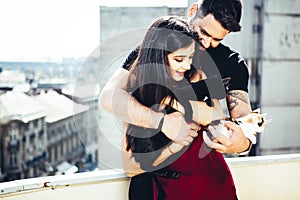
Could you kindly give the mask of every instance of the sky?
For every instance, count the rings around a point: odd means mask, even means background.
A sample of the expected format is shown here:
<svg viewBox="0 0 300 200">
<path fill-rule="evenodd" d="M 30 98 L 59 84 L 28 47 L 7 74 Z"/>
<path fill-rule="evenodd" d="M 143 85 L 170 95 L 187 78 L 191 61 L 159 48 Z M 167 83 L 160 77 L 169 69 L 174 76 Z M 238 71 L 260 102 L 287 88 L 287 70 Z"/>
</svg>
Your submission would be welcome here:
<svg viewBox="0 0 300 200">
<path fill-rule="evenodd" d="M 99 46 L 100 38 L 100 27 L 99 29 L 100 20 L 99 5 L 113 6 L 120 5 L 124 6 L 137 5 L 142 3 L 143 5 L 154 4 L 161 6 L 168 4 L 171 6 L 175 3 L 181 5 L 186 4 L 187 0 L 143 0 L 53 0 L 0 0 L 0 61 L 58 61 L 65 57 L 87 57 Z"/>
<path fill-rule="evenodd" d="M 62 59 L 64 57 L 87 57 L 99 44 L 100 39 L 99 32 L 99 0 L 12 0 L 0 0 L 0 61 L 54 61 Z"/>
</svg>

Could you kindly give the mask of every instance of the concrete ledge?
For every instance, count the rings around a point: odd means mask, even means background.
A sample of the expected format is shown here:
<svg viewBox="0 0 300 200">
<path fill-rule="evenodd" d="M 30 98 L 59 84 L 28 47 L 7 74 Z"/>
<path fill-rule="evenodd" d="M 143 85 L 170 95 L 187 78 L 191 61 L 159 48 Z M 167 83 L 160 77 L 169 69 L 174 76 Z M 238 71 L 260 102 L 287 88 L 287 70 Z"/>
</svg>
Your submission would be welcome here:
<svg viewBox="0 0 300 200">
<path fill-rule="evenodd" d="M 69 175 L 64 175 L 43 177 L 19 180 L 8 182 L 0 183 L 0 198 L 7 200 L 22 200 L 26 199 L 35 200 L 43 199 L 47 200 L 54 199 L 63 199 L 82 200 L 83 197 L 87 199 L 106 199 L 127 200 L 128 185 L 130 180 L 121 169 L 115 170 L 107 170 L 91 172 L 87 172 Z M 278 155 L 266 156 L 250 157 L 228 158 L 226 159 L 231 169 L 237 189 L 238 197 L 243 200 L 260 199 L 300 199 L 300 192 L 298 188 L 300 184 L 300 154 L 288 154 L 284 155 Z"/>
</svg>

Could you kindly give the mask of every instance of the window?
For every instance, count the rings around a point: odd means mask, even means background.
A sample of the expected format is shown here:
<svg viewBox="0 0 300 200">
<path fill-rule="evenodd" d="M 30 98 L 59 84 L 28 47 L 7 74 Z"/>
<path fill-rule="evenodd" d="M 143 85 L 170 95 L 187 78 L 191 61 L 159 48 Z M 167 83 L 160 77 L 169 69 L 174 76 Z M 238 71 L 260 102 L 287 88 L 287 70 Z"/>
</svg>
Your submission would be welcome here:
<svg viewBox="0 0 300 200">
<path fill-rule="evenodd" d="M 17 142 L 19 131 L 17 125 L 18 124 L 13 123 L 11 126 L 9 134 L 9 138 L 10 142 Z"/>
<path fill-rule="evenodd" d="M 17 166 L 18 162 L 17 164 L 17 152 L 14 152 L 10 153 L 10 165 L 13 166 Z"/>
</svg>

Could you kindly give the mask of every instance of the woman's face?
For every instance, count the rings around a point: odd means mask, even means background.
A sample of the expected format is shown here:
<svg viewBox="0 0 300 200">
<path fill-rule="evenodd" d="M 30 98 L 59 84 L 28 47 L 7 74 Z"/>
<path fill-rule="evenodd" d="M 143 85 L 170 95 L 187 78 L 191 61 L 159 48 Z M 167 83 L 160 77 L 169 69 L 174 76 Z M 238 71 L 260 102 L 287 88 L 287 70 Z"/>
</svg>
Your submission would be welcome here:
<svg viewBox="0 0 300 200">
<path fill-rule="evenodd" d="M 167 55 L 169 66 L 170 73 L 172 77 L 175 81 L 179 81 L 183 80 L 185 72 L 191 69 L 192 59 L 195 52 L 195 42 L 193 41 L 191 45 L 187 46 L 188 47 L 181 48 Z"/>
</svg>

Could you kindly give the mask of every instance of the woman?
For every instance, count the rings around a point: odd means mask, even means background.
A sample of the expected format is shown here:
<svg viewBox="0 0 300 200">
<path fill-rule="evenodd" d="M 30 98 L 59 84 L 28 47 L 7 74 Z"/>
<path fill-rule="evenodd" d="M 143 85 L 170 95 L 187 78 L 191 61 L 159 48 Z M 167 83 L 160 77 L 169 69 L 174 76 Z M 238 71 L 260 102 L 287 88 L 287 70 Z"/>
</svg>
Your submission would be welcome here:
<svg viewBox="0 0 300 200">
<path fill-rule="evenodd" d="M 139 49 L 137 57 L 131 67 L 128 82 L 128 90 L 142 104 L 155 110 L 167 113 L 179 111 L 184 115 L 187 121 L 193 121 L 205 126 L 214 119 L 222 119 L 223 115 L 217 99 L 223 98 L 222 92 L 209 93 L 207 86 L 211 80 L 203 81 L 205 74 L 191 65 L 197 44 L 195 35 L 186 22 L 176 17 L 164 17 L 154 22 L 147 32 Z M 123 147 L 128 153 L 123 155 L 123 162 L 125 170 L 131 176 L 141 173 L 143 174 L 132 177 L 130 188 L 130 199 L 163 199 L 165 194 L 165 199 L 236 199 L 234 184 L 231 175 L 222 155 L 204 146 L 202 137 L 189 138 L 192 145 L 186 148 L 179 144 L 173 142 L 160 132 L 161 127 L 156 130 L 144 128 L 128 124 L 126 131 L 126 137 L 123 141 Z M 212 91 L 224 89 L 223 84 L 213 84 Z M 129 166 L 134 173 L 128 172 Z M 132 169 L 135 164 L 136 169 Z M 218 193 L 213 192 L 217 189 Z M 163 119 L 160 124 L 163 125 Z"/>
</svg>

